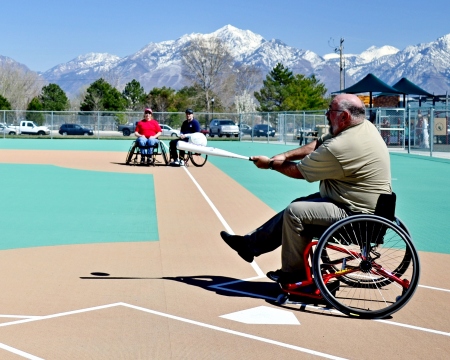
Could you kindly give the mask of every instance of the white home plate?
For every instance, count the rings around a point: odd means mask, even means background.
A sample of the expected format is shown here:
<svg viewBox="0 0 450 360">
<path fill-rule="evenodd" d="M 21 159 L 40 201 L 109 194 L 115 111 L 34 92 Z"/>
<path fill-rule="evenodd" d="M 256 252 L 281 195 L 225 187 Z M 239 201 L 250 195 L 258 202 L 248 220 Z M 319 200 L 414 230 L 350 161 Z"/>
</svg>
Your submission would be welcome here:
<svg viewBox="0 0 450 360">
<path fill-rule="evenodd" d="M 293 313 L 289 311 L 277 309 L 265 306 L 260 306 L 255 308 L 250 309 L 236 312 L 220 316 L 220 317 L 239 322 L 249 324 L 268 324 L 291 325 L 300 325 L 300 323 Z"/>
</svg>

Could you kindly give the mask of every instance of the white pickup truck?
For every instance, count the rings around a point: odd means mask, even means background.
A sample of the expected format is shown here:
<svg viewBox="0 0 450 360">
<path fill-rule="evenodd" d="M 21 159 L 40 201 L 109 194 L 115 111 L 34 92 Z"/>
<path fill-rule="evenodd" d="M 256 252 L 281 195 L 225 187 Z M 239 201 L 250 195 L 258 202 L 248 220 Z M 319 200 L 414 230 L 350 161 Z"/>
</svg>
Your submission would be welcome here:
<svg viewBox="0 0 450 360">
<path fill-rule="evenodd" d="M 20 134 L 41 135 L 48 135 L 50 134 L 50 130 L 48 127 L 44 126 L 40 126 L 36 125 L 33 121 L 21 120 L 19 126 L 19 132 Z"/>
</svg>

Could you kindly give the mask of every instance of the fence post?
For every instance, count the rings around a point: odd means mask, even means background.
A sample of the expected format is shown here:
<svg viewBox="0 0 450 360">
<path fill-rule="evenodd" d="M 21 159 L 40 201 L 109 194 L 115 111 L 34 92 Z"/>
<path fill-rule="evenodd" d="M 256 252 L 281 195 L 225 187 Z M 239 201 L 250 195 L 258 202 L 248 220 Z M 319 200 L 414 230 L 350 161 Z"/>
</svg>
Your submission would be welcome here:
<svg viewBox="0 0 450 360">
<path fill-rule="evenodd" d="M 100 132 L 99 127 L 100 117 L 100 113 L 101 112 L 97 111 L 97 137 L 99 141 L 99 130 Z"/>
<path fill-rule="evenodd" d="M 240 113 L 239 116 L 239 141 L 241 141 L 242 134 L 241 131 L 242 117 L 242 113 Z"/>
<path fill-rule="evenodd" d="M 409 155 L 410 153 L 411 135 L 411 113 L 410 104 L 408 104 L 408 114 L 407 118 L 408 124 L 408 146 L 407 151 Z"/>
<path fill-rule="evenodd" d="M 428 127 L 430 134 L 429 134 L 430 152 L 430 157 L 434 156 L 433 155 L 434 134 L 434 114 L 435 110 L 433 107 L 431 110 L 429 123 L 429 127 Z"/>
</svg>

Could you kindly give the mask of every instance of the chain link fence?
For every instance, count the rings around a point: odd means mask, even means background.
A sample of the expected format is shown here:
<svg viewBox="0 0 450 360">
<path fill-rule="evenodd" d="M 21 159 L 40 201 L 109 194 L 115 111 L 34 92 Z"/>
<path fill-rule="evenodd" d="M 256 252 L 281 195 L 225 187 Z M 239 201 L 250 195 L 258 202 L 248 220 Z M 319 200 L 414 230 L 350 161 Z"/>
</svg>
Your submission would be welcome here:
<svg viewBox="0 0 450 360">
<path fill-rule="evenodd" d="M 374 108 L 366 110 L 366 118 L 371 119 L 389 148 L 402 149 L 412 152 L 425 152 L 441 151 L 450 152 L 450 128 L 449 119 L 450 111 L 445 107 L 437 107 L 404 108 Z M 204 129 L 208 130 L 208 125 L 212 119 L 230 119 L 240 127 L 239 141 L 260 141 L 264 142 L 303 145 L 312 141 L 324 133 L 328 132 L 328 122 L 325 115 L 325 110 L 318 111 L 253 113 L 195 113 L 195 117 Z M 8 129 L 13 129 L 18 135 L 20 131 L 19 123 L 24 120 L 32 121 L 37 125 L 47 126 L 51 131 L 49 137 L 53 138 L 61 136 L 58 132 L 61 124 L 76 124 L 92 129 L 97 137 L 114 137 L 123 135 L 117 131 L 120 124 L 134 124 L 143 118 L 142 112 L 104 112 L 100 111 L 90 112 L 70 111 L 58 112 L 7 110 L 0 110 L 0 134 L 3 138 L 13 136 Z M 166 124 L 178 130 L 185 118 L 185 114 L 170 112 L 158 113 L 154 112 L 153 116 L 161 124 Z"/>
</svg>

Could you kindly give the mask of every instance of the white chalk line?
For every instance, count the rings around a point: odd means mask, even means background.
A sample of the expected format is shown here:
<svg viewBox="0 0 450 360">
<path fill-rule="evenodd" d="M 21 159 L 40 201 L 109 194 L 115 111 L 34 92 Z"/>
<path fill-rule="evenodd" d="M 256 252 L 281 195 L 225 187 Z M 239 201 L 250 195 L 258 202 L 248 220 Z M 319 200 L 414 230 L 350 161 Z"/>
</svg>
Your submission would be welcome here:
<svg viewBox="0 0 450 360">
<path fill-rule="evenodd" d="M 187 167 L 183 167 L 185 171 L 198 189 L 199 191 L 206 201 L 218 218 L 219 220 L 225 228 L 227 232 L 234 235 L 233 231 L 221 214 L 199 184 L 188 170 Z M 262 277 L 265 276 L 263 272 L 257 264 L 255 260 L 250 264 L 257 274 L 257 275 Z"/>
</svg>

